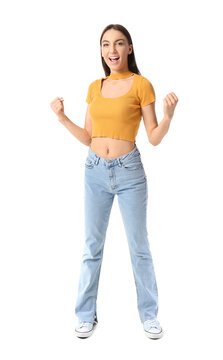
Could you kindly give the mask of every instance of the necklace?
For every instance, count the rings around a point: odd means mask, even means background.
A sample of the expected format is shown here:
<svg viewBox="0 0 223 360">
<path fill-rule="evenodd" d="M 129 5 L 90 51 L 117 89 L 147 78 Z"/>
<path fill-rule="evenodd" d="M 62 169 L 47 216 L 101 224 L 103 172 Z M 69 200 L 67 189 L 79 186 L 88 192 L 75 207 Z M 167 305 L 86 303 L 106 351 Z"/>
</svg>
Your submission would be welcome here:
<svg viewBox="0 0 223 360">
<path fill-rule="evenodd" d="M 113 80 L 117 79 L 121 79 L 129 77 L 134 74 L 132 71 L 128 70 L 129 71 L 118 73 L 109 73 L 111 74 L 106 77 Z"/>
</svg>

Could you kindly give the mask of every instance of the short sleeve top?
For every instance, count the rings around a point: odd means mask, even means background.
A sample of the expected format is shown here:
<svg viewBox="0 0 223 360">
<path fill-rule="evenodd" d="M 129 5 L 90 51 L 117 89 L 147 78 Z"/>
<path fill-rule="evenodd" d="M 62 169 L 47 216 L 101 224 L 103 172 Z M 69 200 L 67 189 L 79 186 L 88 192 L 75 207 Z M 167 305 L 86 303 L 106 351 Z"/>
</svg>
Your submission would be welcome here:
<svg viewBox="0 0 223 360">
<path fill-rule="evenodd" d="M 144 76 L 134 73 L 134 76 L 131 88 L 127 93 L 119 97 L 107 98 L 103 97 L 101 93 L 102 80 L 107 78 L 97 79 L 89 84 L 86 101 L 89 105 L 89 112 L 92 119 L 92 137 L 109 137 L 117 139 L 121 139 L 135 142 L 141 119 L 141 108 L 155 101 L 156 99 L 154 88 L 150 81 Z"/>
</svg>

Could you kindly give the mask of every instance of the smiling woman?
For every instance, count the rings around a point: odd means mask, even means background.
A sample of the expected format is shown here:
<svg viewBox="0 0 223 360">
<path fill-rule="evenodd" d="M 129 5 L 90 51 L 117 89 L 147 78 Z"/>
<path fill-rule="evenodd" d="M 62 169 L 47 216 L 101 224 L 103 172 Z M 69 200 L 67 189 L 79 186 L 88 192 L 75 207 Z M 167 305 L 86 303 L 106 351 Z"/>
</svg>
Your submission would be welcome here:
<svg viewBox="0 0 223 360">
<path fill-rule="evenodd" d="M 87 100 L 88 106 L 86 114 L 85 125 L 85 129 L 89 131 L 89 136 L 91 136 L 91 142 L 90 147 L 92 151 L 105 158 L 114 158 L 122 155 L 133 149 L 135 145 L 136 136 L 138 131 L 141 118 L 141 107 L 155 101 L 155 91 L 150 81 L 141 75 L 137 67 L 131 37 L 128 31 L 120 25 L 112 25 L 105 28 L 100 38 L 102 63 L 106 76 L 96 80 L 89 85 Z M 141 95 L 144 99 L 139 99 Z"/>
<path fill-rule="evenodd" d="M 120 58 L 121 57 L 117 56 L 113 55 L 115 56 L 111 56 L 107 58 L 109 59 L 111 63 L 118 63 Z M 122 46 L 125 45 L 126 39 L 122 38 L 120 39 L 115 40 L 115 42 L 118 46 Z M 102 42 L 102 47 L 104 48 L 109 46 L 110 44 L 109 40 L 105 40 L 105 38 Z"/>
<path fill-rule="evenodd" d="M 147 190 L 147 179 L 139 150 L 135 143 L 143 110 L 151 106 L 150 115 L 154 109 L 153 105 L 156 99 L 154 88 L 149 80 L 140 74 L 136 64 L 131 37 L 129 33 L 123 26 L 111 24 L 105 28 L 100 39 L 102 64 L 106 75 L 89 84 L 86 100 L 88 104 L 85 122 L 85 128 L 91 139 L 90 145 L 85 163 L 85 185 L 86 245 L 84 251 L 75 312 L 78 318 L 78 322 L 75 332 L 78 337 L 87 337 L 92 334 L 98 322 L 96 304 L 99 278 L 106 232 L 110 213 L 115 195 L 117 195 L 127 235 L 136 287 L 139 314 L 146 336 L 153 338 L 159 338 L 163 335 L 163 331 L 156 317 L 158 310 L 158 293 L 154 268 L 147 235 L 146 212 L 148 195 Z M 156 118 L 153 117 L 153 122 L 149 122 L 151 127 L 157 126 Z"/>
<path fill-rule="evenodd" d="M 81 269 L 75 312 L 78 318 L 78 323 L 75 329 L 75 333 L 78 337 L 85 338 L 90 336 L 95 329 L 98 322 L 97 311 L 97 296 L 105 239 L 111 210 L 115 195 L 119 196 L 118 201 L 128 241 L 137 294 L 138 313 L 146 335 L 152 339 L 162 338 L 163 331 L 157 319 L 158 307 L 158 292 L 152 256 L 148 240 L 147 221 L 147 207 L 148 193 L 147 178 L 141 158 L 141 154 L 135 142 L 142 115 L 150 144 L 156 145 L 160 142 L 167 131 L 178 99 L 174 93 L 170 93 L 164 100 L 164 118 L 158 126 L 155 111 L 155 91 L 150 80 L 140 74 L 136 63 L 131 36 L 124 26 L 117 24 L 110 24 L 103 31 L 100 38 L 101 60 L 105 75 L 89 84 L 86 100 L 87 106 L 84 129 L 69 120 L 64 113 L 63 98 L 57 98 L 50 104 L 53 110 L 58 116 L 59 121 L 80 141 L 89 147 L 85 165 L 85 244 Z"/>
</svg>

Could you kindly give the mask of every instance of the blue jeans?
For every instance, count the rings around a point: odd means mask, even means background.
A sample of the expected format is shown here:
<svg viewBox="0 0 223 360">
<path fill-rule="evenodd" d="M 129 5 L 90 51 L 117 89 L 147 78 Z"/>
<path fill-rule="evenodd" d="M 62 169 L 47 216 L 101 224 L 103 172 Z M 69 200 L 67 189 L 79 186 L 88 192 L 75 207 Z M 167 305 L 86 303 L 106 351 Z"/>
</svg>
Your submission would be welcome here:
<svg viewBox="0 0 223 360">
<path fill-rule="evenodd" d="M 148 196 L 147 183 L 147 179 L 141 159 L 141 155 L 138 148 L 135 143 L 134 149 L 130 152 L 120 157 L 108 159 L 100 157 L 92 151 L 90 147 L 88 153 L 85 164 L 85 243 L 80 273 L 77 302 L 76 301 L 75 313 L 79 321 L 98 322 L 97 313 L 97 297 L 99 280 L 102 261 L 105 238 L 114 197 L 117 194 L 120 209 L 128 242 L 137 295 L 137 305 L 141 322 L 156 318 L 158 310 L 158 292 L 152 257 L 148 240 L 147 225 L 147 202 Z"/>
</svg>

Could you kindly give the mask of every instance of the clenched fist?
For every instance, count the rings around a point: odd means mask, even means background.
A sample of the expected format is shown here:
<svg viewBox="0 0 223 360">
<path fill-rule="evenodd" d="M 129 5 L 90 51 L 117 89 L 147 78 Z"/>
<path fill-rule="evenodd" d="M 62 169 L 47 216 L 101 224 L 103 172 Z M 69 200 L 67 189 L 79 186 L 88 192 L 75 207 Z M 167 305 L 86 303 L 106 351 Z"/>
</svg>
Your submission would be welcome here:
<svg viewBox="0 0 223 360">
<path fill-rule="evenodd" d="M 50 104 L 50 105 L 52 109 L 55 113 L 55 114 L 59 116 L 59 115 L 64 114 L 64 107 L 63 103 L 64 99 L 62 97 L 60 98 L 56 97 Z"/>
<path fill-rule="evenodd" d="M 164 117 L 171 120 L 173 116 L 175 108 L 178 102 L 178 99 L 174 92 L 170 92 L 163 100 L 163 103 Z"/>
</svg>

